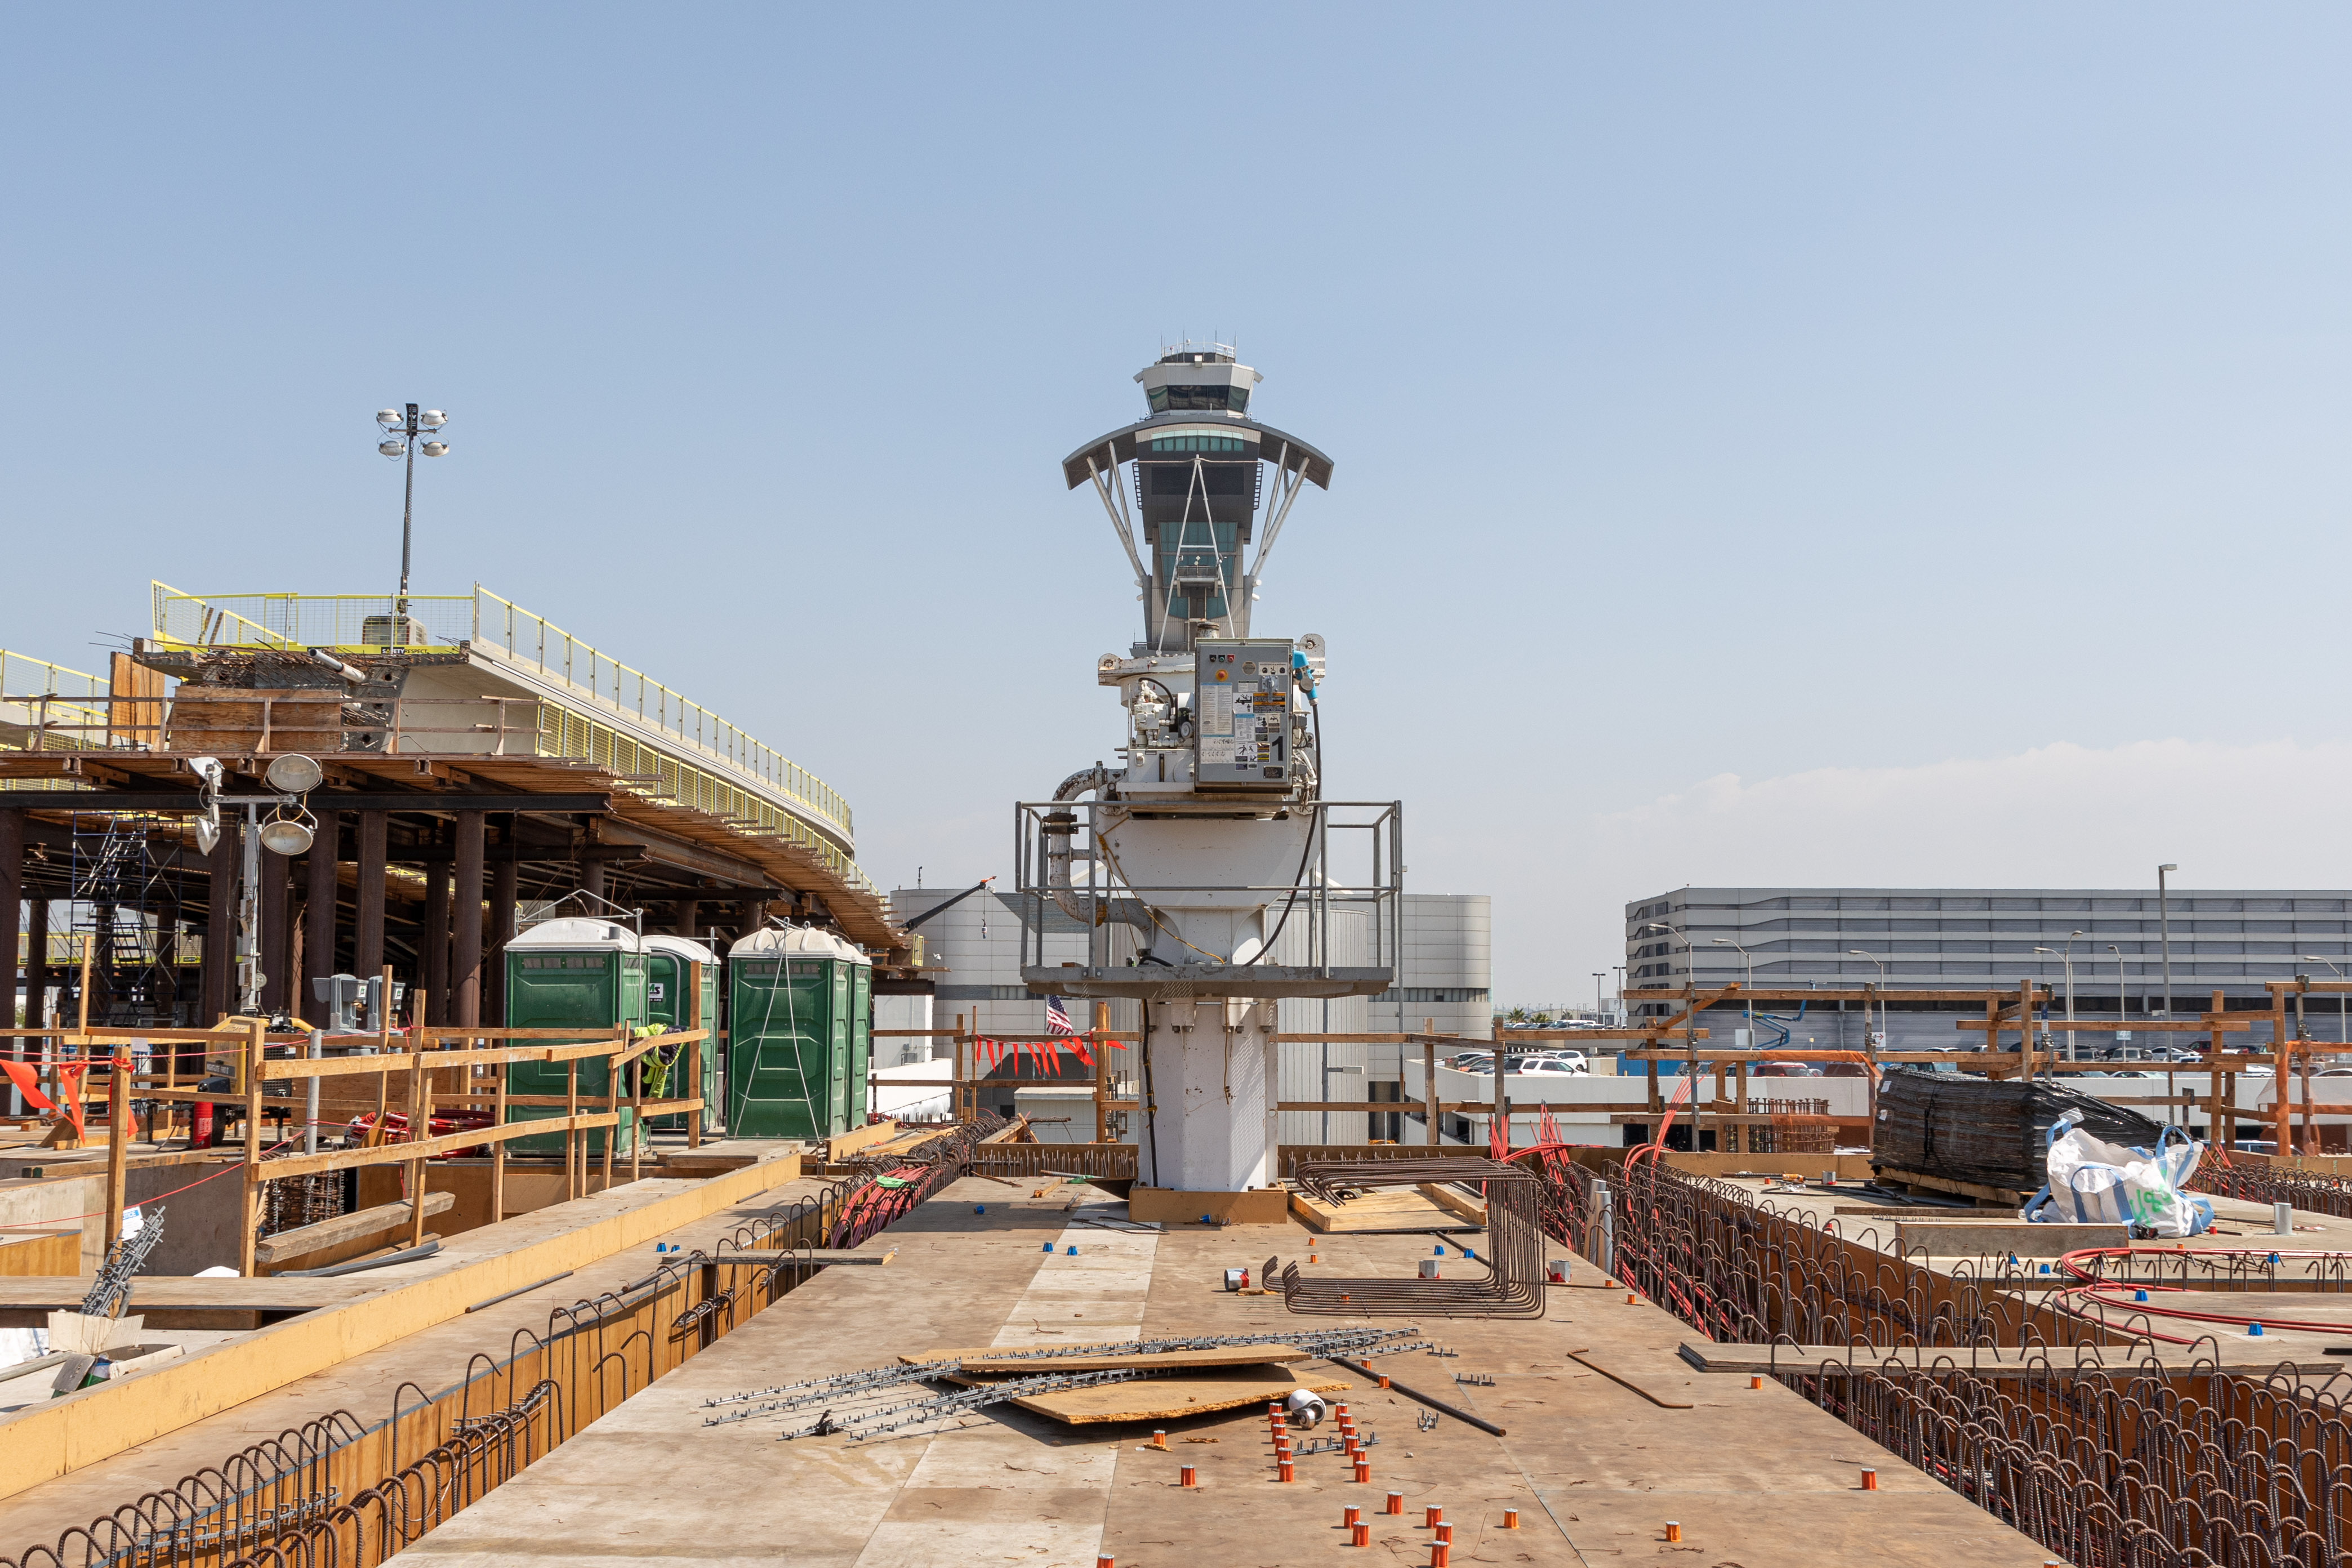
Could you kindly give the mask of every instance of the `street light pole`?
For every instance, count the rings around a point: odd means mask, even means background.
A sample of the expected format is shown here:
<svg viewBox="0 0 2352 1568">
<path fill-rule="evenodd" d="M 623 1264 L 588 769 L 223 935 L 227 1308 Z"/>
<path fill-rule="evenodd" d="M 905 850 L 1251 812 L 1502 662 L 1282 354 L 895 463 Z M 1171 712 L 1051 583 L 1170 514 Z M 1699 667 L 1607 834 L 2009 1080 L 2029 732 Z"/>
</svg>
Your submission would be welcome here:
<svg viewBox="0 0 2352 1568">
<path fill-rule="evenodd" d="M 1745 997 L 1744 1017 L 1748 1035 L 1749 1047 L 1753 1047 L 1753 1003 L 1752 991 L 1754 983 L 1752 957 L 1742 945 L 1729 939 L 1718 937 L 1713 940 L 1716 944 L 1733 946 L 1743 959 L 1746 987 L 1749 994 Z"/>
<path fill-rule="evenodd" d="M 2066 1019 L 2069 1024 L 2066 1059 L 2073 1061 L 2077 1059 L 2074 1025 L 2076 1017 L 2074 977 L 2071 961 L 2072 942 L 2084 934 L 2078 930 L 2071 932 L 2062 957 L 2066 990 Z M 2040 953 L 2052 953 L 2056 951 L 2039 945 L 2032 950 Z"/>
<path fill-rule="evenodd" d="M 387 458 L 405 462 L 400 581 L 394 606 L 394 632 L 398 645 L 406 646 L 411 577 L 413 503 L 415 458 L 420 447 L 428 458 L 446 455 L 448 446 L 438 439 L 420 441 L 418 437 L 438 431 L 447 422 L 442 410 L 421 410 L 418 403 L 405 403 L 404 411 L 389 408 L 379 411 L 375 418 L 386 436 L 377 449 Z"/>
<path fill-rule="evenodd" d="M 2157 867 L 2159 888 L 2159 911 L 2163 1016 L 2169 1019 L 2171 1001 L 2168 940 L 2168 893 L 2166 877 L 2178 869 L 2177 864 L 2168 863 Z"/>
<path fill-rule="evenodd" d="M 1595 1016 L 1596 1022 L 1603 1022 L 1604 1009 L 1604 993 L 1602 983 L 1607 971 L 1591 973 L 1596 984 L 1596 1006 Z"/>
<path fill-rule="evenodd" d="M 1880 973 L 1880 1014 L 1882 1032 L 1888 1036 L 1887 1043 L 1891 1047 L 1891 1016 L 1886 999 L 1884 994 L 1888 984 L 1886 963 L 1864 950 L 1848 950 L 1848 955 L 1863 957 L 1875 965 Z M 1865 1050 L 1870 1049 L 1869 1005 L 1865 999 L 1864 1015 Z"/>
</svg>

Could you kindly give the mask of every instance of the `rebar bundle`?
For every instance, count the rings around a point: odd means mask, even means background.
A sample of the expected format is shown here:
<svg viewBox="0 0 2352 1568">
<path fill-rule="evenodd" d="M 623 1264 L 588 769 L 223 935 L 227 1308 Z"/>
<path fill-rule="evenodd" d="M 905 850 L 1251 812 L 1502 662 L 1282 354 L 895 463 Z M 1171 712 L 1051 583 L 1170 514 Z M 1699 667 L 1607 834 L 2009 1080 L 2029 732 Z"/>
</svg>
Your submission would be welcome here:
<svg viewBox="0 0 2352 1568">
<path fill-rule="evenodd" d="M 83 1315 L 112 1318 L 120 1315 L 129 1298 L 135 1275 L 162 1239 L 165 1209 L 159 1204 L 142 1214 L 141 1228 L 134 1234 L 121 1236 L 105 1257 L 80 1309 Z"/>
<path fill-rule="evenodd" d="M 1294 1313 L 1354 1316 L 1470 1316 L 1488 1318 L 1541 1318 L 1546 1307 L 1537 1174 L 1522 1166 L 1493 1159 L 1420 1159 L 1301 1163 L 1297 1179 L 1303 1192 L 1338 1206 L 1373 1188 L 1450 1182 L 1483 1186 L 1487 1206 L 1488 1257 L 1462 1260 L 1484 1264 L 1484 1277 L 1454 1279 L 1356 1278 L 1311 1279 L 1301 1275 L 1296 1260 L 1285 1266 L 1281 1279 L 1286 1305 Z"/>
</svg>

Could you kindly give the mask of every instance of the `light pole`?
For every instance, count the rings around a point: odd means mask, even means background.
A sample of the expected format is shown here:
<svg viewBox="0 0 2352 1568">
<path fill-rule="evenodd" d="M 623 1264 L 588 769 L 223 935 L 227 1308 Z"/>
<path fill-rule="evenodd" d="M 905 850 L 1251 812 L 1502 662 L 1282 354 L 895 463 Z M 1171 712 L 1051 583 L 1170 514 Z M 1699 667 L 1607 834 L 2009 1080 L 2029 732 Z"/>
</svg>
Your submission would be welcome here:
<svg viewBox="0 0 2352 1568">
<path fill-rule="evenodd" d="M 2168 863 L 2157 867 L 2159 888 L 2159 909 L 2162 995 L 2162 1016 L 2170 1018 L 2170 987 L 2168 942 L 2168 894 L 2166 877 L 2178 869 L 2177 864 Z"/>
<path fill-rule="evenodd" d="M 2117 944 L 2106 944 L 2107 951 L 2116 956 L 2118 972 L 2118 1016 L 2116 1043 L 2119 1050 L 2128 1042 L 2130 1032 L 2126 1026 L 2128 1022 L 2126 968 L 2126 962 Z"/>
<path fill-rule="evenodd" d="M 1712 940 L 1716 945 L 1731 945 L 1742 956 L 1746 992 L 1752 993 L 1754 981 L 1752 957 L 1743 946 L 1730 939 L 1718 937 Z M 1743 1013 L 1749 1049 L 1754 1047 L 1753 1026 L 1753 998 L 1751 994 L 1743 997 L 1745 1005 Z"/>
<path fill-rule="evenodd" d="M 1596 984 L 1596 1006 L 1595 1016 L 1596 1022 L 1604 1022 L 1604 991 L 1602 984 L 1607 972 L 1591 972 Z"/>
<path fill-rule="evenodd" d="M 2069 1061 L 2076 1060 L 2075 1032 L 2072 1026 L 2075 1021 L 2075 1005 L 2074 984 L 2071 961 L 2072 942 L 2080 938 L 2084 933 L 2078 930 L 2071 932 L 2062 957 L 2066 988 L 2066 1018 L 2069 1025 L 2066 1058 Z M 2033 951 L 2039 953 L 2052 953 L 2057 951 L 2038 945 Z"/>
<path fill-rule="evenodd" d="M 1696 1022 L 1698 1002 L 1695 954 L 1688 938 L 1680 931 L 1669 925 L 1658 922 L 1650 922 L 1640 928 L 1644 931 L 1655 931 L 1683 941 L 1685 950 L 1690 1005 L 1684 1011 L 1686 1053 L 1695 1064 L 1696 1057 Z M 1671 979 L 1671 953 L 1669 950 L 1669 975 Z"/>
<path fill-rule="evenodd" d="M 2352 1027 L 2347 1027 L 2346 1005 L 2347 999 L 2346 994 L 2339 992 L 2339 1041 L 2352 1045 Z M 2323 964 L 2335 973 L 2340 982 L 2345 978 L 2345 973 L 2335 963 L 2318 955 L 2304 955 L 2303 962 Z"/>
<path fill-rule="evenodd" d="M 437 432 L 447 421 L 440 410 L 420 410 L 416 403 L 407 403 L 404 411 L 389 408 L 380 410 L 375 417 L 385 435 L 377 450 L 391 460 L 404 460 L 405 467 L 400 584 L 394 607 L 394 633 L 400 645 L 406 646 L 411 567 L 411 541 L 415 457 L 420 448 L 428 458 L 446 455 L 449 447 L 439 439 L 419 440 L 419 436 Z"/>
</svg>

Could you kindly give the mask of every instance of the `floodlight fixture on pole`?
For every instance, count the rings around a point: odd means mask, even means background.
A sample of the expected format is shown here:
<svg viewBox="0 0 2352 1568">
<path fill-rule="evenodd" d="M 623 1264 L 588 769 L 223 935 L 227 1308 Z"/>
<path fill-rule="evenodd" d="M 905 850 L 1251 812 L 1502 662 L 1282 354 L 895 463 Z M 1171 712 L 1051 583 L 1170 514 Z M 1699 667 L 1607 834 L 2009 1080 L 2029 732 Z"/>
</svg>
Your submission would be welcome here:
<svg viewBox="0 0 2352 1568">
<path fill-rule="evenodd" d="M 404 461 L 405 468 L 400 582 L 394 606 L 394 630 L 402 643 L 405 643 L 410 597 L 412 527 L 415 458 L 419 449 L 429 458 L 446 455 L 450 447 L 442 440 L 419 438 L 438 431 L 447 421 L 441 410 L 420 410 L 419 404 L 407 403 L 404 409 L 387 408 L 379 410 L 374 418 L 386 435 L 377 449 L 389 459 Z"/>
</svg>

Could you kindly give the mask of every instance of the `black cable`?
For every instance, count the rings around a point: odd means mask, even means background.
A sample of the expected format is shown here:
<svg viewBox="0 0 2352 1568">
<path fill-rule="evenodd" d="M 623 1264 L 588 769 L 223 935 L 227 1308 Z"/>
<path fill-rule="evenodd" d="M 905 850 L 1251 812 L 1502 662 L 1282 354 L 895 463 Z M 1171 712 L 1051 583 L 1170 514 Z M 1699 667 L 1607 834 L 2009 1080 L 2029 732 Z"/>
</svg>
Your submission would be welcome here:
<svg viewBox="0 0 2352 1568">
<path fill-rule="evenodd" d="M 1275 929 L 1258 952 L 1244 967 L 1255 965 L 1273 951 L 1275 943 L 1285 927 L 1294 907 L 1316 845 L 1313 819 L 1310 814 L 1306 847 L 1282 914 Z M 1320 738 L 1319 700 L 1310 693 L 1309 701 L 1315 737 L 1318 799 L 1323 795 L 1323 744 Z"/>
<path fill-rule="evenodd" d="M 1156 1113 L 1156 1099 L 1153 1089 L 1150 1062 L 1151 1034 L 1149 999 L 1139 999 L 1141 1037 L 1139 1045 L 1141 1060 L 1143 1136 L 1150 1142 L 1151 1185 L 1157 1187 Z"/>
</svg>

